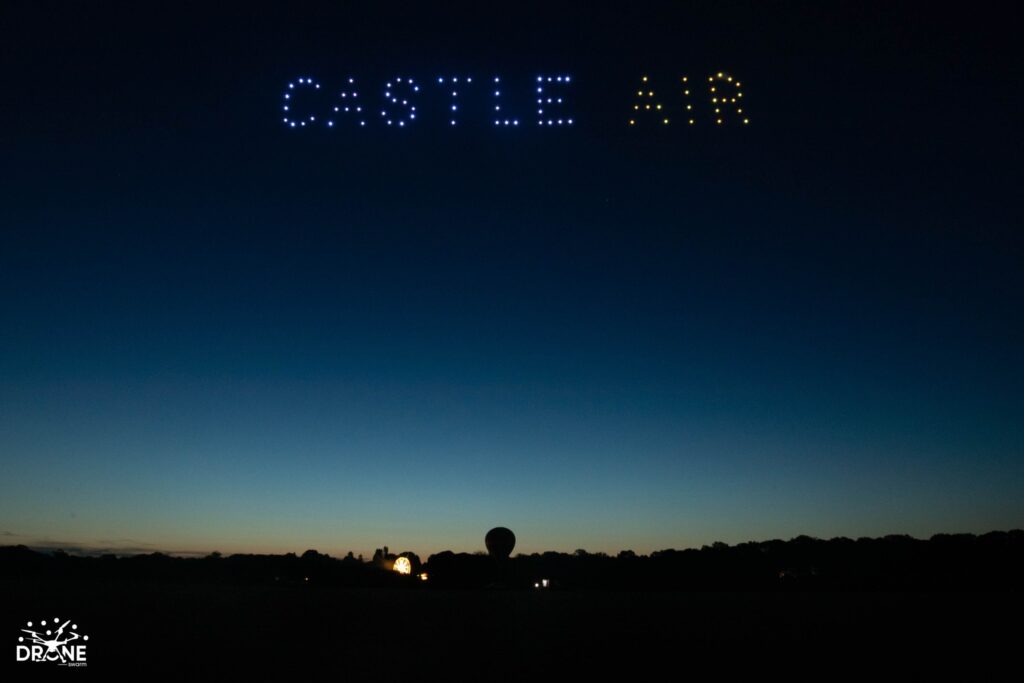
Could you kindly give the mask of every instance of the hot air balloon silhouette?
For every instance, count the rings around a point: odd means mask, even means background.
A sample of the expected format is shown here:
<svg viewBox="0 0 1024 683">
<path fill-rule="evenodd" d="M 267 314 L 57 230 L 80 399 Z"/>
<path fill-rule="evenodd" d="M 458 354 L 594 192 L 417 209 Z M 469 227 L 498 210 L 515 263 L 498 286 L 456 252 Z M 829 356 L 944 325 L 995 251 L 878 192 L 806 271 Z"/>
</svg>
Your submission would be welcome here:
<svg viewBox="0 0 1024 683">
<path fill-rule="evenodd" d="M 497 562 L 501 563 L 509 557 L 516 543 L 516 538 L 514 534 L 510 529 L 503 527 L 496 527 L 488 531 L 485 537 L 485 544 L 489 553 Z"/>
</svg>

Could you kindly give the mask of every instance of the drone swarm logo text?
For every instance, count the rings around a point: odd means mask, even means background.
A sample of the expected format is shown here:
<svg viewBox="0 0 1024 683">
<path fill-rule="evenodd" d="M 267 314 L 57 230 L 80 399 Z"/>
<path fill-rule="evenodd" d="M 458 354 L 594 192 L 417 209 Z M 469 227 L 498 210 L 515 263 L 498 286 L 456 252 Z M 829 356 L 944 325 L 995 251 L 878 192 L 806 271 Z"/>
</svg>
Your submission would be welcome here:
<svg viewBox="0 0 1024 683">
<path fill-rule="evenodd" d="M 281 120 L 288 129 L 320 128 L 360 128 L 383 124 L 394 129 L 414 128 L 426 122 L 427 126 L 461 127 L 474 120 L 501 129 L 570 129 L 576 121 L 570 95 L 577 83 L 572 74 L 557 75 L 541 74 L 532 79 L 475 78 L 465 75 L 441 76 L 420 81 L 408 76 L 387 79 L 382 88 L 364 87 L 363 81 L 349 76 L 340 86 L 323 87 L 314 77 L 301 77 L 288 83 L 283 92 Z M 740 80 L 730 73 L 720 71 L 692 79 L 687 75 L 661 80 L 644 74 L 621 90 L 632 99 L 622 110 L 620 121 L 632 128 L 661 127 L 685 123 L 687 128 L 712 123 L 717 127 L 749 125 L 750 121 Z"/>
<path fill-rule="evenodd" d="M 37 627 L 32 621 L 25 622 L 27 627 L 20 630 L 28 636 L 19 636 L 16 648 L 16 659 L 20 662 L 28 661 L 35 662 L 54 662 L 61 666 L 86 666 L 86 642 L 90 637 L 77 632 L 78 626 L 70 620 L 62 621 L 56 617 L 48 623 L 47 619 L 40 621 Z"/>
</svg>

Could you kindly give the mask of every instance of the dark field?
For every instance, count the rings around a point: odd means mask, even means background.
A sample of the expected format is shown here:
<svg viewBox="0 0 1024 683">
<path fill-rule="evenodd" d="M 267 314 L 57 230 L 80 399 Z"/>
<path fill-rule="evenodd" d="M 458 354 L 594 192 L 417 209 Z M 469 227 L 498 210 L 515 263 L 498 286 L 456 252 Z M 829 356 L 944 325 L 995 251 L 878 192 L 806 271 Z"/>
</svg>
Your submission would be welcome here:
<svg viewBox="0 0 1024 683">
<path fill-rule="evenodd" d="M 8 650 L 4 668 L 13 667 L 14 680 L 38 680 L 43 673 L 62 677 L 155 676 L 195 680 L 220 675 L 288 681 L 297 676 L 321 679 L 439 675 L 450 680 L 539 677 L 554 671 L 578 674 L 620 670 L 626 675 L 667 674 L 678 676 L 760 671 L 762 675 L 801 673 L 831 679 L 854 670 L 867 674 L 969 671 L 970 679 L 986 670 L 997 671 L 1020 660 L 1022 602 L 1020 593 L 951 592 L 943 593 L 847 592 L 631 592 L 334 588 L 314 585 L 254 586 L 145 582 L 61 581 L 7 578 L 0 582 Z M 71 670 L 48 664 L 14 663 L 13 650 L 22 621 L 47 616 L 76 619 L 80 631 L 90 635 L 87 669 Z"/>
</svg>

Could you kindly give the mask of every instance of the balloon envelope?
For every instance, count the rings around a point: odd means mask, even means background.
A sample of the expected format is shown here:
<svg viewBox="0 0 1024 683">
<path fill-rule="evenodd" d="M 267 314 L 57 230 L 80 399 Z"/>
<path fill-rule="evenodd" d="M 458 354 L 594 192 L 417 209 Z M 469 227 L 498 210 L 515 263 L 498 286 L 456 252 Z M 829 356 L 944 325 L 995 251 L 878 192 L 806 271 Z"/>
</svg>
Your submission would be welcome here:
<svg viewBox="0 0 1024 683">
<path fill-rule="evenodd" d="M 510 529 L 503 527 L 496 527 L 487 532 L 485 539 L 485 544 L 490 555 L 498 559 L 503 559 L 508 557 L 514 548 L 516 540 L 514 533 Z"/>
</svg>

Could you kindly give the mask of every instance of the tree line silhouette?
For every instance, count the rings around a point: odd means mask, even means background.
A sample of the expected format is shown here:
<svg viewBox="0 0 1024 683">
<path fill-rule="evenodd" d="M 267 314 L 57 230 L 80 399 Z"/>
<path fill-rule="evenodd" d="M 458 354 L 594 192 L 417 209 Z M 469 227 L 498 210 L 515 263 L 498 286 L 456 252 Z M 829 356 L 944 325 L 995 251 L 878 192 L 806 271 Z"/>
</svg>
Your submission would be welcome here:
<svg viewBox="0 0 1024 683">
<path fill-rule="evenodd" d="M 840 537 L 826 540 L 806 536 L 733 545 L 717 542 L 698 549 L 665 549 L 642 556 L 626 549 L 615 556 L 578 549 L 573 553 L 550 552 L 514 555 L 501 570 L 488 554 L 445 551 L 431 555 L 424 564 L 413 552 L 391 553 L 385 545 L 368 562 L 350 553 L 339 559 L 310 549 L 300 555 L 210 554 L 204 557 L 175 557 L 160 553 L 129 555 L 77 556 L 62 551 L 38 552 L 23 545 L 0 547 L 0 576 L 209 582 L 420 588 L 532 588 L 546 578 L 548 589 L 682 590 L 905 589 L 935 590 L 1020 589 L 1024 575 L 1024 531 L 1017 529 L 983 534 L 938 534 L 925 541 L 904 535 L 853 539 Z M 395 559 L 408 556 L 413 568 L 413 575 L 403 576 L 391 570 Z"/>
</svg>

